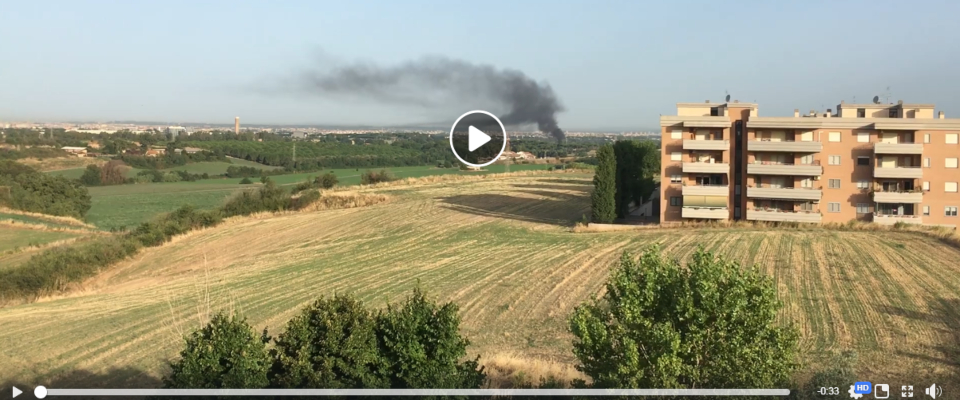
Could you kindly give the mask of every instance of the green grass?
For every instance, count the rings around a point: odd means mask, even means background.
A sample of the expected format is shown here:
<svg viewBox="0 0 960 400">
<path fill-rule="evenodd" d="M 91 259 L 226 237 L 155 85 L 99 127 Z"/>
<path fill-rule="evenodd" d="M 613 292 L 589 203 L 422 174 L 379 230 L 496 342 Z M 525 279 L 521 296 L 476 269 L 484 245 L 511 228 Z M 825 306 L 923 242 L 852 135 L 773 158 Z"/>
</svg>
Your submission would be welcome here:
<svg viewBox="0 0 960 400">
<path fill-rule="evenodd" d="M 92 206 L 86 217 L 86 221 L 104 230 L 123 227 L 131 227 L 148 220 L 159 214 L 172 211 L 185 204 L 190 204 L 198 208 L 207 209 L 219 206 L 236 190 L 256 188 L 257 185 L 240 185 L 241 178 L 222 178 L 187 182 L 139 184 L 135 185 L 122 185 L 88 188 L 92 198 Z M 334 172 L 338 177 L 340 186 L 360 185 L 360 174 L 368 169 L 333 169 L 316 172 L 270 176 L 278 185 L 293 185 L 328 172 Z M 504 166 L 494 165 L 481 172 L 467 172 L 452 168 L 445 169 L 423 166 L 387 168 L 400 178 L 410 178 L 436 175 L 453 174 L 473 175 L 503 172 Z M 511 165 L 510 171 L 545 169 L 547 165 Z"/>
<path fill-rule="evenodd" d="M 0 212 L 0 221 L 9 220 L 30 224 L 41 225 L 58 228 L 77 228 L 77 226 L 45 218 L 39 218 L 34 216 L 6 213 Z"/>
<path fill-rule="evenodd" d="M 86 167 L 82 168 L 77 168 L 67 169 L 52 171 L 44 172 L 51 175 L 63 176 L 69 179 L 79 179 L 85 171 Z M 126 173 L 126 177 L 131 178 L 135 177 L 142 170 L 137 168 L 129 168 Z"/>
<path fill-rule="evenodd" d="M 206 173 L 210 175 L 220 175 L 225 174 L 228 168 L 232 166 L 238 167 L 242 166 L 258 168 L 266 170 L 282 169 L 279 167 L 269 166 L 246 160 L 231 158 L 229 162 L 215 161 L 217 162 L 200 162 L 187 164 L 182 166 L 178 166 L 165 169 L 162 171 L 185 171 L 194 174 L 201 174 Z"/>
<path fill-rule="evenodd" d="M 25 247 L 39 245 L 80 236 L 80 234 L 67 232 L 48 231 L 33 229 L 27 229 L 8 226 L 0 225 L 0 253 Z"/>
</svg>

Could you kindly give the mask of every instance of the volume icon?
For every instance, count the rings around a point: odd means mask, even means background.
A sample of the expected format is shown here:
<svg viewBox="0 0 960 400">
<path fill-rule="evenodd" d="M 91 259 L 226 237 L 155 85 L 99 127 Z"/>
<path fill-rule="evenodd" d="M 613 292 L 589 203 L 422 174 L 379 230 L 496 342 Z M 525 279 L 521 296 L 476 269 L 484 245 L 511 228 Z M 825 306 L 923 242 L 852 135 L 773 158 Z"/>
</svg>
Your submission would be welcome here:
<svg viewBox="0 0 960 400">
<path fill-rule="evenodd" d="M 935 399 L 940 396 L 942 396 L 942 392 L 943 392 L 942 386 L 939 386 L 934 383 L 929 388 L 925 388 L 925 393 L 932 398 Z"/>
</svg>

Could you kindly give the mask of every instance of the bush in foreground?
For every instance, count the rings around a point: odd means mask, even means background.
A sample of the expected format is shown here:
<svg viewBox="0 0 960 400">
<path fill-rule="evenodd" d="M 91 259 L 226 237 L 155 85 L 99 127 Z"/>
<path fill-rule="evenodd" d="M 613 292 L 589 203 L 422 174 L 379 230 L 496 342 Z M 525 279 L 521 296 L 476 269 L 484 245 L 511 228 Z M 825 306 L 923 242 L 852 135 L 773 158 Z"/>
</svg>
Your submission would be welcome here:
<svg viewBox="0 0 960 400">
<path fill-rule="evenodd" d="M 389 387 L 383 371 L 378 349 L 374 316 L 366 309 L 361 301 L 350 296 L 337 295 L 329 299 L 321 298 L 302 310 L 300 314 L 288 322 L 286 329 L 276 340 L 274 376 L 274 385 L 287 388 L 384 388 Z"/>
<path fill-rule="evenodd" d="M 699 249 L 686 266 L 662 256 L 655 245 L 635 261 L 625 253 L 608 281 L 603 297 L 578 306 L 570 320 L 571 330 L 575 337 L 574 352 L 579 362 L 576 368 L 591 377 L 596 388 L 656 387 L 661 388 L 767 388 L 788 384 L 798 365 L 795 361 L 799 334 L 791 327 L 781 327 L 776 324 L 776 316 L 780 307 L 772 281 L 755 269 L 742 269 L 739 265 Z"/>
<path fill-rule="evenodd" d="M 393 181 L 397 179 L 389 170 L 384 169 L 378 172 L 370 171 L 366 171 L 361 174 L 361 184 L 367 185 L 379 183 L 384 182 L 388 182 Z"/>
<path fill-rule="evenodd" d="M 268 374 L 271 364 L 271 359 L 266 348 L 267 336 L 257 336 L 243 318 L 218 313 L 204 328 L 193 333 L 187 338 L 185 347 L 180 353 L 180 359 L 170 365 L 172 372 L 162 380 L 165 388 L 265 388 L 269 385 Z"/>
</svg>

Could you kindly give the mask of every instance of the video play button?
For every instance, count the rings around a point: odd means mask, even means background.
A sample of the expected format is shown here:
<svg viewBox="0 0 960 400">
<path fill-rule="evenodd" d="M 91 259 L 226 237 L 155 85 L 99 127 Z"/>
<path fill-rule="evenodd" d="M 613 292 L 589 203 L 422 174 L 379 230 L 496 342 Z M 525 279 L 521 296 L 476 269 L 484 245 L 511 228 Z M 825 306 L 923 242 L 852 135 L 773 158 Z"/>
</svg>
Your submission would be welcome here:
<svg viewBox="0 0 960 400">
<path fill-rule="evenodd" d="M 471 125 L 468 128 L 468 150 L 472 152 L 481 146 L 491 141 L 491 137 L 487 135 L 480 130 Z"/>
<path fill-rule="evenodd" d="M 14 386 L 13 388 L 12 386 L 12 397 L 15 398 L 19 396 L 22 392 L 21 390 Z"/>
<path fill-rule="evenodd" d="M 475 167 L 484 167 L 497 161 L 505 149 L 506 143 L 506 134 L 504 126 L 498 118 L 491 113 L 480 110 L 476 110 L 465 113 L 458 118 L 451 129 L 450 134 L 451 148 L 457 158 L 465 164 Z"/>
</svg>

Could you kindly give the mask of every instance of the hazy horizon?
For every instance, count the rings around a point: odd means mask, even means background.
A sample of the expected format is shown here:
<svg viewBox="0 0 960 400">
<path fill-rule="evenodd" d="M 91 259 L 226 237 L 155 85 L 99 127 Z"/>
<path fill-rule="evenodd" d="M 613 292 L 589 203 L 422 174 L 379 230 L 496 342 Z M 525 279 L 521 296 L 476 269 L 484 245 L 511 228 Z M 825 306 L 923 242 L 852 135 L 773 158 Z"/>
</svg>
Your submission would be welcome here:
<svg viewBox="0 0 960 400">
<path fill-rule="evenodd" d="M 481 97 L 460 96 L 432 105 L 386 103 L 365 98 L 340 98 L 253 90 L 265 83 L 287 79 L 303 71 L 349 63 L 390 68 L 429 56 L 441 56 L 475 65 L 520 71 L 540 84 L 548 84 L 563 106 L 556 120 L 566 130 L 633 131 L 656 129 L 658 115 L 675 113 L 675 102 L 722 101 L 726 93 L 743 102 L 759 102 L 760 116 L 792 115 L 793 109 L 822 111 L 844 101 L 868 102 L 875 94 L 885 98 L 887 86 L 891 102 L 934 103 L 950 117 L 960 116 L 958 53 L 948 50 L 959 34 L 950 17 L 960 11 L 960 2 L 932 1 L 911 4 L 859 1 L 843 2 L 813 1 L 800 4 L 747 2 L 737 4 L 693 1 L 665 3 L 613 2 L 488 2 L 481 8 L 435 1 L 326 3 L 296 1 L 277 3 L 211 1 L 207 2 L 119 3 L 102 1 L 60 2 L 56 7 L 37 3 L 10 3 L 0 18 L 0 120 L 85 121 L 160 121 L 230 125 L 236 115 L 247 125 L 428 126 L 455 119 L 466 110 L 496 108 Z M 727 18 L 734 9 L 739 22 Z"/>
</svg>

